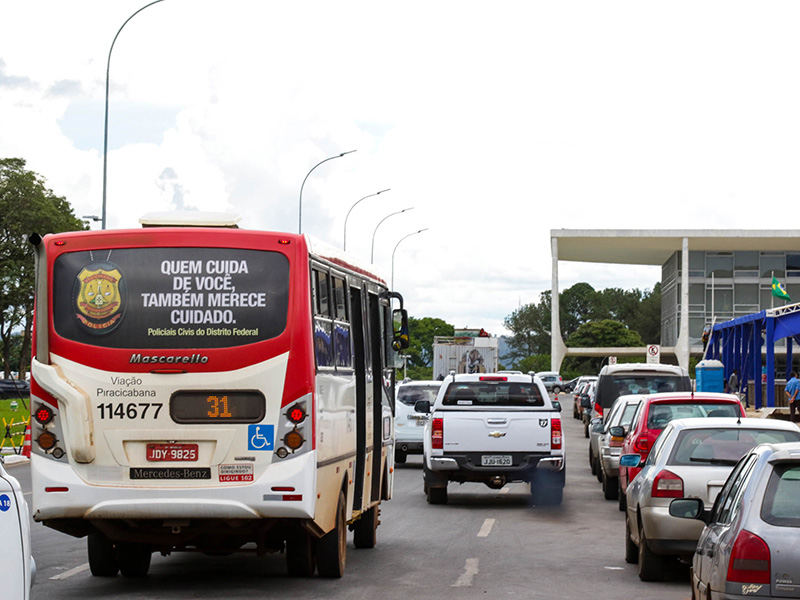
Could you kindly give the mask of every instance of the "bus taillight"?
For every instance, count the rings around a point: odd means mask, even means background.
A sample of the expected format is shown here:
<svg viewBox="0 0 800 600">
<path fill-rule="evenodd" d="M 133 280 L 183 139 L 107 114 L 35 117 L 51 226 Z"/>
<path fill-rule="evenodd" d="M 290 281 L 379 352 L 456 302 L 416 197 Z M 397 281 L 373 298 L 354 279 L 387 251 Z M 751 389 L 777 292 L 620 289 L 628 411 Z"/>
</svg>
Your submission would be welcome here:
<svg viewBox="0 0 800 600">
<path fill-rule="evenodd" d="M 51 422 L 54 416 L 53 411 L 48 407 L 44 405 L 40 405 L 34 413 L 34 417 L 37 422 L 42 425 L 45 425 Z"/>
</svg>

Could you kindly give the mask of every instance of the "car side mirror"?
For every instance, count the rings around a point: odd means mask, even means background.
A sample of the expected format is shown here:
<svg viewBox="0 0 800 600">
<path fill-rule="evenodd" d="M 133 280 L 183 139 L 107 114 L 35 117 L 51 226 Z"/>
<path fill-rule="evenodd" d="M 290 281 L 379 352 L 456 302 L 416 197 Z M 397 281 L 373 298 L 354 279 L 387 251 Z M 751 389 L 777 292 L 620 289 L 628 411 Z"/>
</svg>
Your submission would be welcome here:
<svg viewBox="0 0 800 600">
<path fill-rule="evenodd" d="M 429 414 L 431 411 L 431 405 L 429 400 L 421 400 L 414 403 L 414 408 L 415 412 L 420 413 L 424 413 Z"/>
<path fill-rule="evenodd" d="M 602 418 L 594 418 L 596 419 L 592 419 L 592 432 L 597 433 L 602 433 L 602 432 L 604 428 L 604 424 Z"/>
<path fill-rule="evenodd" d="M 675 517 L 689 519 L 700 520 L 707 523 L 710 512 L 705 510 L 702 499 L 696 498 L 679 498 L 671 501 L 669 507 L 669 514 Z"/>
<path fill-rule="evenodd" d="M 608 433 L 613 437 L 625 438 L 625 431 L 623 426 L 617 425 L 618 426 L 613 426 L 609 428 Z"/>
<path fill-rule="evenodd" d="M 557 400 L 553 400 L 552 403 L 553 409 L 557 411 L 557 412 L 561 412 L 562 411 L 562 407 L 560 402 Z"/>
<path fill-rule="evenodd" d="M 641 456 L 638 454 L 625 454 L 620 457 L 619 463 L 621 467 L 634 468 L 639 466 L 641 462 Z"/>
</svg>

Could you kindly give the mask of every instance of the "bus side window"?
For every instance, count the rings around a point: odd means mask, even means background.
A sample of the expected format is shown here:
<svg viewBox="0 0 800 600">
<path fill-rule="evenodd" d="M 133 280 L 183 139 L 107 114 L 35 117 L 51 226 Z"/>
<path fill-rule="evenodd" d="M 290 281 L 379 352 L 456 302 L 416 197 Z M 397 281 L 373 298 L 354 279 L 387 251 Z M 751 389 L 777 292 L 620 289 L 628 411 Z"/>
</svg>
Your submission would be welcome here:
<svg viewBox="0 0 800 600">
<path fill-rule="evenodd" d="M 314 288 L 314 345 L 317 367 L 334 367 L 333 336 L 333 324 L 331 320 L 329 285 L 327 272 L 314 268 L 312 280 Z"/>
<path fill-rule="evenodd" d="M 335 312 L 334 332 L 333 341 L 334 345 L 335 365 L 338 368 L 348 368 L 352 367 L 352 355 L 350 331 L 349 317 L 347 309 L 346 294 L 346 288 L 344 279 L 336 276 L 332 276 L 333 292 L 333 297 Z"/>
</svg>

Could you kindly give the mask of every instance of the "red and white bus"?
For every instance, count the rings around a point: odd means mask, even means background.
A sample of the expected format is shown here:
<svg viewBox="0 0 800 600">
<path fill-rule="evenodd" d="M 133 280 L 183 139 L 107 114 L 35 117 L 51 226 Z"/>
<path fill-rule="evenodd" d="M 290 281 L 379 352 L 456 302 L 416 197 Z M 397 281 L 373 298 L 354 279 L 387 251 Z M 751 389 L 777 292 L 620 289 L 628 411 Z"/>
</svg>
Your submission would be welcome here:
<svg viewBox="0 0 800 600">
<path fill-rule="evenodd" d="M 290 575 L 340 577 L 345 569 L 347 526 L 353 530 L 355 547 L 374 547 L 380 502 L 392 496 L 394 371 L 396 350 L 407 346 L 407 316 L 400 299 L 370 267 L 305 236 L 238 229 L 238 217 L 196 214 L 194 222 L 157 215 L 142 219 L 143 229 L 87 231 L 30 237 L 37 253 L 36 311 L 31 383 L 33 518 L 73 537 L 87 536 L 90 571 L 97 576 L 145 576 L 152 553 L 191 550 L 217 554 L 246 550 L 264 553 L 285 550 Z"/>
</svg>

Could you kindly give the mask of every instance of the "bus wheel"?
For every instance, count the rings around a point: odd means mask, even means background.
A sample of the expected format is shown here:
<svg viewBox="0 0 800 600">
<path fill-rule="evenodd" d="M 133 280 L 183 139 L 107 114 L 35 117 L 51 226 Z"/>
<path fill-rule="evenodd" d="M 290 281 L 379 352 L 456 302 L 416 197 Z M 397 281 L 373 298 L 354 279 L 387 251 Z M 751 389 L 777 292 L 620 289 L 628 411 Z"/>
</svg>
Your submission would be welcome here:
<svg viewBox="0 0 800 600">
<path fill-rule="evenodd" d="M 336 515 L 336 523 L 333 529 L 318 540 L 316 551 L 318 573 L 321 577 L 334 578 L 342 577 L 345 569 L 346 557 L 346 536 L 347 532 L 346 515 L 346 502 L 344 492 L 340 492 Z"/>
<path fill-rule="evenodd" d="M 152 554 L 149 548 L 141 544 L 131 543 L 122 543 L 117 545 L 117 554 L 120 570 L 123 576 L 130 577 L 143 577 L 147 575 L 149 568 Z"/>
<path fill-rule="evenodd" d="M 374 548 L 377 542 L 376 530 L 379 524 L 378 513 L 378 507 L 377 505 L 364 512 L 360 518 L 353 524 L 354 538 L 354 544 L 356 548 Z"/>
<path fill-rule="evenodd" d="M 104 535 L 100 533 L 90 533 L 87 541 L 89 565 L 92 575 L 102 577 L 115 577 L 119 571 L 119 565 L 113 543 Z"/>
<path fill-rule="evenodd" d="M 303 530 L 291 533 L 286 541 L 286 557 L 288 574 L 293 577 L 309 577 L 314 574 L 316 567 L 316 558 L 314 540 Z"/>
</svg>

